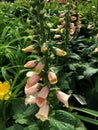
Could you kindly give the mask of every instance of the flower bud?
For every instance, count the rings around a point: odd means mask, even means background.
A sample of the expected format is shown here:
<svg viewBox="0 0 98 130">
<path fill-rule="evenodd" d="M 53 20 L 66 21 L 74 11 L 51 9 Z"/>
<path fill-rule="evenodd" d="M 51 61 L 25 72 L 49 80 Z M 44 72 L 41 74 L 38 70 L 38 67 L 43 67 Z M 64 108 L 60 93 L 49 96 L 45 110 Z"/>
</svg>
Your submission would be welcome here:
<svg viewBox="0 0 98 130">
<path fill-rule="evenodd" d="M 31 68 L 35 66 L 36 65 L 35 61 L 36 63 L 36 60 L 30 60 L 32 61 L 28 61 L 24 66 L 24 67 L 29 68 Z"/>
<path fill-rule="evenodd" d="M 37 52 L 34 47 L 34 45 L 29 45 L 31 46 L 27 46 L 27 47 L 22 49 L 22 51 L 35 53 Z"/>
<path fill-rule="evenodd" d="M 58 82 L 56 74 L 54 72 L 50 71 L 48 74 L 48 79 L 51 85 L 52 84 L 56 84 Z"/>
</svg>

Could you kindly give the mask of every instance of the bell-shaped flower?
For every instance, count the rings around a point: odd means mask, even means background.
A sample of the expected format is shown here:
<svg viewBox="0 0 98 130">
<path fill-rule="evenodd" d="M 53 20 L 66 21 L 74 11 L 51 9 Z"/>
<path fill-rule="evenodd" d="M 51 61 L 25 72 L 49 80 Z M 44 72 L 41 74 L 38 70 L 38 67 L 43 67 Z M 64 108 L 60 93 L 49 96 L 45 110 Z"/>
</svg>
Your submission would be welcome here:
<svg viewBox="0 0 98 130">
<path fill-rule="evenodd" d="M 43 70 L 44 66 L 44 65 L 41 61 L 36 65 L 35 70 L 35 72 L 38 74 Z"/>
<path fill-rule="evenodd" d="M 48 79 L 51 85 L 52 84 L 56 84 L 58 82 L 57 77 L 55 73 L 51 71 L 49 71 L 48 74 Z"/>
<path fill-rule="evenodd" d="M 36 93 L 37 93 L 38 89 L 38 83 L 34 84 L 34 85 L 30 87 L 26 84 L 25 89 L 26 90 L 24 90 L 26 95 L 32 95 Z"/>
<path fill-rule="evenodd" d="M 32 61 L 28 61 L 24 66 L 24 67 L 29 68 L 31 68 L 35 66 L 36 64 L 36 60 L 30 60 Z"/>
<path fill-rule="evenodd" d="M 45 103 L 49 93 L 49 88 L 46 86 L 44 86 L 40 91 L 37 96 L 36 99 L 36 104 L 40 107 L 42 107 L 44 103 Z"/>
<path fill-rule="evenodd" d="M 38 83 L 39 79 L 40 81 L 40 76 L 35 73 L 34 73 L 28 78 L 27 82 L 27 86 L 31 87 L 32 86 L 37 83 Z"/>
<path fill-rule="evenodd" d="M 27 95 L 27 97 L 25 99 L 25 105 L 28 105 L 29 103 L 29 105 L 37 103 L 36 102 L 36 98 L 35 97 L 31 95 Z"/>
<path fill-rule="evenodd" d="M 35 49 L 34 45 L 29 45 L 31 46 L 27 46 L 27 47 L 22 49 L 22 51 L 35 53 L 37 52 Z"/>
<path fill-rule="evenodd" d="M 37 112 L 35 116 L 39 119 L 44 122 L 45 121 L 48 119 L 49 107 L 50 106 L 46 103 L 48 102 L 44 103 L 44 105 L 39 109 L 38 114 Z"/>
<path fill-rule="evenodd" d="M 52 48 L 54 49 L 57 56 L 63 56 L 67 55 L 67 52 L 59 48 L 55 47 Z"/>
<path fill-rule="evenodd" d="M 69 100 L 70 95 L 67 94 L 61 91 L 57 91 L 57 96 L 58 100 L 62 102 L 64 105 L 64 106 L 69 107 L 68 98 Z"/>
</svg>

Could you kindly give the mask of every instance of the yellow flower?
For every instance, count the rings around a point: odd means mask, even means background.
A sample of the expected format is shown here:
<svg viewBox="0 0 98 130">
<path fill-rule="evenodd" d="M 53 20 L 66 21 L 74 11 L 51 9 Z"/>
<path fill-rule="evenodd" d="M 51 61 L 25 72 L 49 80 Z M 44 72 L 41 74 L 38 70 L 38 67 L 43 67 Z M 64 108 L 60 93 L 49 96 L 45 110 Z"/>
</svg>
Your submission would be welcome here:
<svg viewBox="0 0 98 130">
<path fill-rule="evenodd" d="M 4 81 L 3 84 L 0 80 L 0 100 L 5 99 L 3 100 L 8 100 L 10 97 L 11 93 L 10 89 L 10 85 L 8 81 Z"/>
</svg>

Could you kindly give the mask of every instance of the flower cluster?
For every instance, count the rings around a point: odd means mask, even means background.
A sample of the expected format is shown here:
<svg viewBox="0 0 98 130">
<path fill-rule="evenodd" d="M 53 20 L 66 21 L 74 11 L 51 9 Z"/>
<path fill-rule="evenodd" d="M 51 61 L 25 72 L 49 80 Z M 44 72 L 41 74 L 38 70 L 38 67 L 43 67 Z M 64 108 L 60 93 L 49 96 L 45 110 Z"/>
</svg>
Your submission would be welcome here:
<svg viewBox="0 0 98 130">
<path fill-rule="evenodd" d="M 31 68 L 33 68 L 33 71 L 28 71 L 26 75 L 28 79 L 27 80 L 27 84 L 26 82 L 25 88 L 24 90 L 26 95 L 25 104 L 28 105 L 35 104 L 39 107 L 39 111 L 38 112 L 35 116 L 42 121 L 44 121 L 48 119 L 49 110 L 50 108 L 49 106 L 50 102 L 48 101 L 48 97 L 50 93 L 50 88 L 51 88 L 50 84 L 51 85 L 57 84 L 58 80 L 57 75 L 52 71 L 48 71 L 46 79 L 48 79 L 48 82 L 43 84 L 46 84 L 40 87 L 40 82 L 42 82 L 44 77 L 41 76 L 41 75 L 44 71 L 45 65 L 42 61 L 32 60 L 30 61 L 29 61 L 23 66 L 30 69 Z M 59 101 L 61 101 L 66 107 L 70 106 L 68 104 L 68 100 L 70 96 L 71 95 L 66 94 L 59 90 L 59 91 L 56 92 L 56 95 Z M 61 55 L 62 53 L 62 52 L 61 50 L 56 51 L 58 52 L 57 55 Z M 24 49 L 22 49 L 26 51 L 26 48 L 27 48 L 28 48 L 28 47 L 25 48 Z M 27 49 L 27 51 L 28 53 L 28 49 Z M 31 49 L 30 52 L 32 52 Z M 66 55 L 64 54 L 62 55 Z M 63 53 L 66 53 L 64 52 Z"/>
</svg>

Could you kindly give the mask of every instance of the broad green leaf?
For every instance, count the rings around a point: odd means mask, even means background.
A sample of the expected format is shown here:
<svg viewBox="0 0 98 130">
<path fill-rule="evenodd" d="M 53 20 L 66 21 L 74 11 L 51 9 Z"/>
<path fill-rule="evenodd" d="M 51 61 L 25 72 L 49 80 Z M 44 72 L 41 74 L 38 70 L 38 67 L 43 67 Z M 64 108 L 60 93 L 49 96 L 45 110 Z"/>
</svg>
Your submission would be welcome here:
<svg viewBox="0 0 98 130">
<path fill-rule="evenodd" d="M 87 66 L 85 71 L 84 72 L 84 76 L 87 77 L 85 78 L 90 77 L 98 72 L 98 69 L 88 66 L 88 68 Z"/>
<path fill-rule="evenodd" d="M 12 110 L 14 114 L 14 119 L 17 118 L 18 114 L 21 114 L 22 112 L 22 115 L 26 108 L 24 101 L 24 99 L 22 98 L 17 98 L 19 99 L 14 99 L 12 103 Z"/>
<path fill-rule="evenodd" d="M 37 105 L 33 104 L 33 105 L 28 106 L 26 110 L 25 110 L 23 114 L 26 118 L 26 116 L 35 115 L 35 114 L 38 110 L 38 109 Z"/>
<path fill-rule="evenodd" d="M 32 125 L 29 126 L 23 129 L 24 130 L 39 130 L 38 125 L 33 123 L 32 121 Z"/>
<path fill-rule="evenodd" d="M 18 123 L 22 125 L 24 124 L 28 124 L 28 119 L 24 118 L 20 118 L 22 117 L 18 118 L 15 120 L 15 123 Z"/>
<path fill-rule="evenodd" d="M 71 124 L 71 125 L 75 125 L 76 123 L 76 117 L 70 113 L 62 110 L 57 110 L 55 113 L 55 118 L 60 121 Z"/>
<path fill-rule="evenodd" d="M 6 130 L 23 130 L 24 127 L 18 124 L 14 124 L 14 125 L 10 127 L 5 129 Z M 2 128 L 2 130 L 3 130 L 3 129 Z"/>
<path fill-rule="evenodd" d="M 55 119 L 51 118 L 49 118 L 50 126 L 50 128 L 54 128 L 54 130 L 74 130 L 74 126 L 67 123 L 61 122 L 63 121 L 59 121 Z"/>
</svg>

